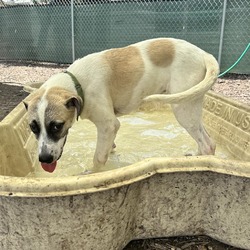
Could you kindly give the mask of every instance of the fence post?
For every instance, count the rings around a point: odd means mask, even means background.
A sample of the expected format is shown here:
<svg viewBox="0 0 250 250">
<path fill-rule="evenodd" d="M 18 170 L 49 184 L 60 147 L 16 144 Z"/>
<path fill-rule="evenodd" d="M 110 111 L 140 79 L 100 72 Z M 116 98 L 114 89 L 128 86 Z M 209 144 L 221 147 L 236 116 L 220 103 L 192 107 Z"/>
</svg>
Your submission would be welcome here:
<svg viewBox="0 0 250 250">
<path fill-rule="evenodd" d="M 71 0 L 71 33 L 72 49 L 72 60 L 74 63 L 75 59 L 75 41 L 74 26 L 74 0 Z"/>
<path fill-rule="evenodd" d="M 222 47 L 223 49 L 224 30 L 225 28 L 226 9 L 227 7 L 227 0 L 224 0 L 223 8 L 222 17 L 221 29 L 220 36 L 219 48 L 218 57 L 218 62 L 221 67 Z"/>
</svg>

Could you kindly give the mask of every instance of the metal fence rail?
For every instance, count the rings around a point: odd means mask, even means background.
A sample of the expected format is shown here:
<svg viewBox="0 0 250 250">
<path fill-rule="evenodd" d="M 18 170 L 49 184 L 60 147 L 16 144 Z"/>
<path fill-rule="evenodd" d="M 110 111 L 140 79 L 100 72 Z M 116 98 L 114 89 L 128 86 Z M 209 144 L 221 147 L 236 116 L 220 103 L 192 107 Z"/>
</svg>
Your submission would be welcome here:
<svg viewBox="0 0 250 250">
<path fill-rule="evenodd" d="M 250 0 L 244 0 L 56 0 L 44 2 L 35 0 L 28 5 L 8 5 L 4 0 L 0 0 L 0 60 L 28 60 L 66 63 L 70 63 L 75 59 L 86 55 L 90 53 L 100 51 L 108 48 L 124 46 L 139 41 L 155 37 L 172 37 L 185 39 L 211 53 L 218 59 L 221 65 L 221 71 L 225 70 L 235 62 L 250 41 Z M 250 56 L 246 55 L 242 60 L 231 72 L 237 73 L 250 73 Z"/>
</svg>

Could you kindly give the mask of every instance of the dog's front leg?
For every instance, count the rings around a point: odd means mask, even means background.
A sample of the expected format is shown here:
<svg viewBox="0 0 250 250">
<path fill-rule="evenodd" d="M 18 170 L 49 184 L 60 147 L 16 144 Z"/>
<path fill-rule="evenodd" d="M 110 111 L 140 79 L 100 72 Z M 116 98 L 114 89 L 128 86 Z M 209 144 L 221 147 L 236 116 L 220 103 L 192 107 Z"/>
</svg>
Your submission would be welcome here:
<svg viewBox="0 0 250 250">
<path fill-rule="evenodd" d="M 115 138 L 118 130 L 120 126 L 120 123 L 116 117 L 113 118 L 96 124 L 97 128 L 97 142 L 96 149 L 93 162 L 94 164 L 94 168 L 100 167 L 104 166 L 108 158 L 110 152 L 112 151 L 114 143 Z"/>
</svg>

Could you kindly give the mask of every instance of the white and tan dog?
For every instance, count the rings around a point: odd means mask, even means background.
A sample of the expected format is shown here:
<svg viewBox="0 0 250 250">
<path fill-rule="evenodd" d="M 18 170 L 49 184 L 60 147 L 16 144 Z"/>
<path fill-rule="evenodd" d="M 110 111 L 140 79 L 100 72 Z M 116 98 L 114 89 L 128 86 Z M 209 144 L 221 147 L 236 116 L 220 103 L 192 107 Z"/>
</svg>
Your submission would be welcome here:
<svg viewBox="0 0 250 250">
<path fill-rule="evenodd" d="M 127 114 L 138 107 L 143 100 L 160 98 L 172 104 L 173 111 L 178 121 L 196 141 L 198 145 L 199 154 L 214 154 L 215 146 L 204 128 L 201 120 L 203 97 L 216 81 L 219 71 L 218 64 L 214 57 L 195 46 L 185 41 L 169 38 L 158 38 L 144 41 L 122 48 L 111 49 L 89 55 L 76 61 L 63 73 L 56 74 L 46 81 L 38 90 L 31 94 L 25 105 L 28 111 L 28 118 L 31 129 L 38 139 L 39 159 L 43 167 L 47 171 L 53 172 L 56 166 L 56 162 L 61 156 L 69 129 L 78 117 L 91 120 L 97 126 L 97 144 L 94 159 L 94 166 L 104 165 L 113 146 L 116 135 L 120 125 L 117 116 Z"/>
</svg>

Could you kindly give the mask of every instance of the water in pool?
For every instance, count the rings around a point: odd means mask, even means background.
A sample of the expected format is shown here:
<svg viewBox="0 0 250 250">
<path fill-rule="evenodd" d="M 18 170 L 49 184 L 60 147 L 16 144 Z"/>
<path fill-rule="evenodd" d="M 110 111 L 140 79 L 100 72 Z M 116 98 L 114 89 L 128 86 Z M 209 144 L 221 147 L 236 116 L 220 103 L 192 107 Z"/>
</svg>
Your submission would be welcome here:
<svg viewBox="0 0 250 250">
<path fill-rule="evenodd" d="M 188 153 L 195 154 L 197 150 L 196 143 L 183 128 L 179 125 L 172 112 L 159 111 L 155 112 L 138 112 L 125 116 L 119 118 L 121 125 L 115 141 L 117 147 L 114 153 L 111 153 L 104 169 L 100 169 L 100 171 L 105 171 L 129 165 L 147 158 L 156 157 L 181 157 Z M 56 169 L 52 174 L 44 171 L 38 162 L 34 171 L 27 176 L 32 177 L 51 177 L 75 175 L 92 172 L 92 162 L 96 144 L 96 128 L 94 124 L 87 120 L 80 120 L 73 125 L 74 126 L 70 129 L 67 141 L 65 145 L 63 154 L 61 158 L 57 163 Z M 216 150 L 216 155 L 221 158 L 234 158 L 218 144 Z"/>
</svg>

